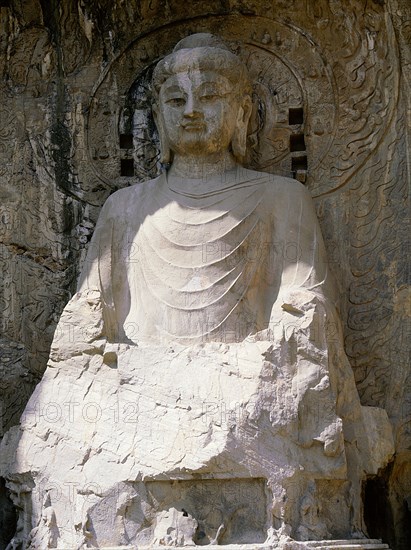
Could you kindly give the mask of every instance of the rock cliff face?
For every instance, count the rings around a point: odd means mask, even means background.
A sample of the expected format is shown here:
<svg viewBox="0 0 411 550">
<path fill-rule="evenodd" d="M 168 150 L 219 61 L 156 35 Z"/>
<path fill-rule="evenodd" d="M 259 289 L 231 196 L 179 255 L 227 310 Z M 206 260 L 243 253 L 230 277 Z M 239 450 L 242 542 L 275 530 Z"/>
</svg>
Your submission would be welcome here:
<svg viewBox="0 0 411 550">
<path fill-rule="evenodd" d="M 0 3 L 0 69 L 1 73 L 0 134 L 0 222 L 2 271 L 1 416 L 3 433 L 15 426 L 46 365 L 53 333 L 62 310 L 71 296 L 102 204 L 113 191 L 158 174 L 157 136 L 150 111 L 148 84 L 154 62 L 170 50 L 179 38 L 196 31 L 211 31 L 237 42 L 254 80 L 255 105 L 246 164 L 255 169 L 293 175 L 305 183 L 314 196 L 332 270 L 338 283 L 346 349 L 363 405 L 384 407 L 390 419 L 395 435 L 396 459 L 383 471 L 374 474 L 364 486 L 365 516 L 370 536 L 383 537 L 396 549 L 405 549 L 411 537 L 409 507 L 411 488 L 410 457 L 410 379 L 406 353 L 409 304 L 405 247 L 408 232 L 405 224 L 408 170 L 406 115 L 410 64 L 410 10 L 406 0 L 337 2 L 323 0 L 315 2 L 213 2 L 150 1 L 144 2 L 5 0 Z M 13 510 L 8 508 L 4 486 L 0 486 L 5 523 L 13 524 Z M 53 524 L 52 513 L 43 523 Z"/>
</svg>

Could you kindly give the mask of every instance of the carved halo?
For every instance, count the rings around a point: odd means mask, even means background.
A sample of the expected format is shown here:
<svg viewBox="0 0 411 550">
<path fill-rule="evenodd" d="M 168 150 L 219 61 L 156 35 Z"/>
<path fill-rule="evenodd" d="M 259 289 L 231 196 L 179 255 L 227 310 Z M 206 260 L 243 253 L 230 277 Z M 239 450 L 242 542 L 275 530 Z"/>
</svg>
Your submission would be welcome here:
<svg viewBox="0 0 411 550">
<path fill-rule="evenodd" d="M 246 63 L 253 83 L 253 113 L 249 128 L 245 164 L 255 169 L 296 177 L 307 185 L 314 196 L 330 193 L 346 184 L 379 144 L 393 116 L 398 93 L 398 71 L 386 69 L 397 63 L 392 33 L 387 28 L 388 22 L 381 21 L 380 33 L 387 38 L 373 45 L 374 49 L 384 47 L 384 55 L 380 57 L 373 51 L 368 53 L 356 46 L 352 48 L 350 65 L 361 66 L 364 56 L 371 56 L 373 61 L 369 66 L 359 89 L 357 80 L 352 81 L 339 73 L 346 67 L 331 66 L 331 51 L 323 51 L 308 33 L 289 22 L 281 22 L 260 17 L 234 15 L 209 17 L 192 22 L 178 22 L 171 28 L 161 28 L 134 42 L 111 63 L 94 91 L 88 115 L 87 134 L 87 150 L 95 179 L 110 189 L 125 186 L 154 177 L 160 170 L 158 137 L 151 112 L 150 80 L 153 68 L 159 59 L 170 52 L 178 40 L 192 33 L 205 31 L 219 34 Z M 390 94 L 373 93 L 381 78 L 385 79 L 385 90 L 392 90 Z M 358 107 L 365 96 L 368 102 L 365 112 Z M 342 89 L 336 82 L 344 77 L 347 85 Z M 381 116 L 370 116 L 376 110 Z"/>
</svg>

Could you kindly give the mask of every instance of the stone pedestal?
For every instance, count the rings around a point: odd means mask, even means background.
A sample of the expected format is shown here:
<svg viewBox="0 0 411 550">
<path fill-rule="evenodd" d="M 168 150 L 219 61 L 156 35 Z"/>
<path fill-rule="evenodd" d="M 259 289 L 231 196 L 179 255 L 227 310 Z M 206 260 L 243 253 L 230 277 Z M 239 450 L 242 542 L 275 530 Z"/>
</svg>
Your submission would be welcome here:
<svg viewBox="0 0 411 550">
<path fill-rule="evenodd" d="M 353 539 L 351 540 L 329 540 L 310 542 L 300 542 L 289 540 L 284 540 L 276 544 L 259 544 L 207 545 L 208 550 L 389 550 L 389 546 L 376 539 Z M 153 550 L 165 550 L 166 546 L 156 546 L 152 545 L 148 547 L 136 546 L 106 547 L 103 550 L 137 550 L 137 548 L 144 550 L 148 549 Z M 180 550 L 188 548 L 186 547 L 172 546 L 173 550 Z"/>
<path fill-rule="evenodd" d="M 193 346 L 108 344 L 102 336 L 101 303 L 97 291 L 76 295 L 66 308 L 57 330 L 47 371 L 32 396 L 19 427 L 13 428 L 4 439 L 2 451 L 3 469 L 20 515 L 19 536 L 31 548 L 97 546 L 101 548 L 133 544 L 140 546 L 243 545 L 235 548 L 291 548 L 329 547 L 345 548 L 345 542 L 296 542 L 350 537 L 361 524 L 360 494 L 362 480 L 367 473 L 373 473 L 392 454 L 392 441 L 386 416 L 383 410 L 361 407 L 348 364 L 338 345 L 314 336 L 316 330 L 322 334 L 328 311 L 307 293 L 304 312 L 294 318 L 284 310 L 272 340 L 254 338 L 239 344 L 207 343 Z M 367 545 L 363 540 L 358 548 L 385 548 Z"/>
</svg>

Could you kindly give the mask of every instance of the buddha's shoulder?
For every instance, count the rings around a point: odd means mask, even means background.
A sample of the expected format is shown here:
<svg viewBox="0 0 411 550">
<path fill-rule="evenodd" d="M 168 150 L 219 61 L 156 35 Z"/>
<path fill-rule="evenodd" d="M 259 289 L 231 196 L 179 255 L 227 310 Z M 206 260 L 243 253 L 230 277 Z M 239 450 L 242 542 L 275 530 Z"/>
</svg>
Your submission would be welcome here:
<svg viewBox="0 0 411 550">
<path fill-rule="evenodd" d="M 105 212 L 110 214 L 121 213 L 136 205 L 141 203 L 145 196 L 150 196 L 155 192 L 160 180 L 161 176 L 143 182 L 137 182 L 125 188 L 117 190 L 107 198 L 104 204 L 104 208 Z"/>
<path fill-rule="evenodd" d="M 296 198 L 299 197 L 303 198 L 305 197 L 310 198 L 310 194 L 307 188 L 301 183 L 295 179 L 279 175 L 247 169 L 243 169 L 243 175 L 250 181 L 254 181 L 265 185 L 267 193 L 277 198 L 280 196 Z"/>
</svg>

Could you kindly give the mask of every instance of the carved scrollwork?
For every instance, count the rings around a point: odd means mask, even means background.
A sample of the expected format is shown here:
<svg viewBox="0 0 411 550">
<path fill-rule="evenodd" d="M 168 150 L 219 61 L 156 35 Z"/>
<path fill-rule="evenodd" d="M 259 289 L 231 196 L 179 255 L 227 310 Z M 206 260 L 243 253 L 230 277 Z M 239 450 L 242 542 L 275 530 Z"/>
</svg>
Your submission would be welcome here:
<svg viewBox="0 0 411 550">
<path fill-rule="evenodd" d="M 308 10 L 307 25 L 304 29 L 287 20 L 269 20 L 262 17 L 218 16 L 194 23 L 179 22 L 172 29 L 160 29 L 133 43 L 114 61 L 94 91 L 88 118 L 88 151 L 96 176 L 107 184 L 116 180 L 116 187 L 128 185 L 126 178 L 133 175 L 140 181 L 154 176 L 159 170 L 155 132 L 150 109 L 150 92 L 149 81 L 150 67 L 161 57 L 170 51 L 176 39 L 193 32 L 206 30 L 220 34 L 247 63 L 253 85 L 254 109 L 250 129 L 247 163 L 252 168 L 296 177 L 307 184 L 314 196 L 321 196 L 344 186 L 366 161 L 372 151 L 378 146 L 393 116 L 398 94 L 398 69 L 390 24 L 380 11 L 368 12 L 361 18 L 356 19 L 333 6 L 333 13 L 324 4 L 323 9 L 314 13 Z M 132 136 L 132 151 L 126 152 L 120 145 L 120 134 Z M 359 33 L 365 24 L 367 31 L 365 36 Z"/>
</svg>

